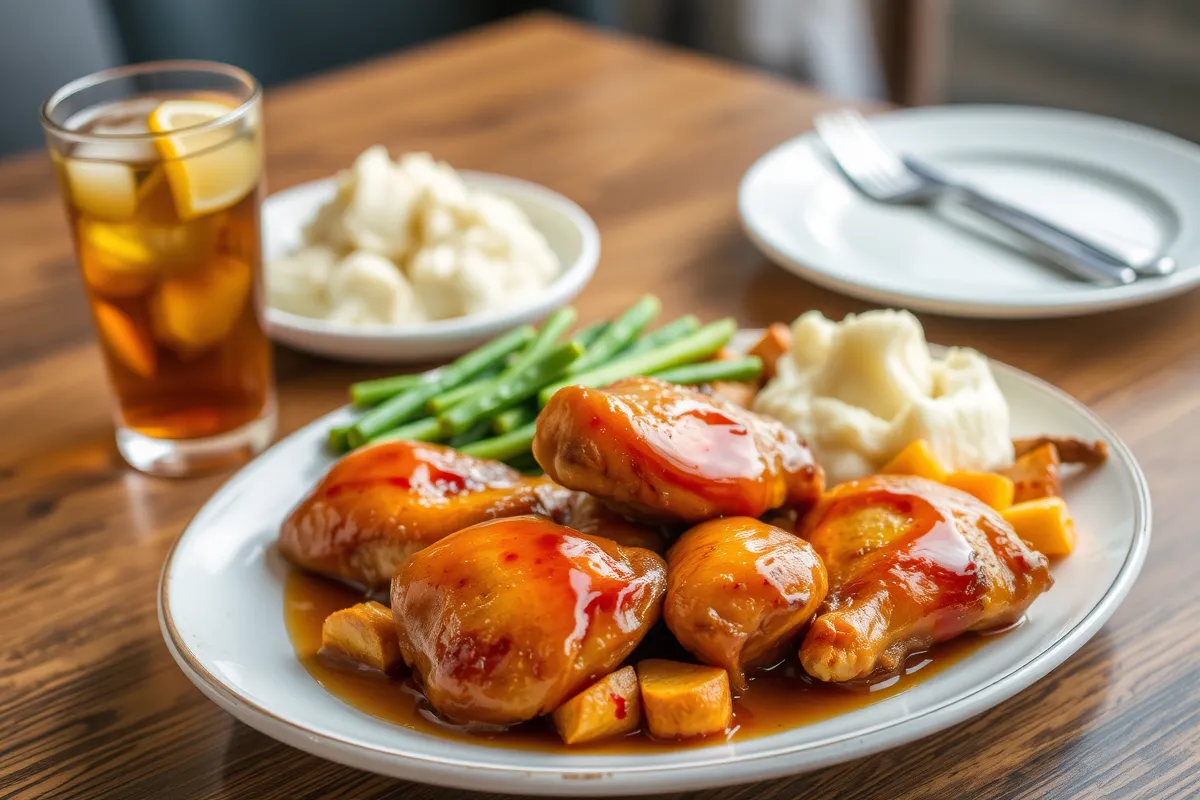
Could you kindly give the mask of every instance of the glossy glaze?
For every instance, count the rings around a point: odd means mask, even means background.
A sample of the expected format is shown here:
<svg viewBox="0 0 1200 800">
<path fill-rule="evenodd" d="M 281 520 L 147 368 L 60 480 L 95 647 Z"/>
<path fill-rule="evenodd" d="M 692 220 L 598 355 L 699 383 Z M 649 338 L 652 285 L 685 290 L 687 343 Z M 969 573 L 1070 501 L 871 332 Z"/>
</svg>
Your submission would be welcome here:
<svg viewBox="0 0 1200 800">
<path fill-rule="evenodd" d="M 781 506 L 806 506 L 816 501 L 824 480 L 807 447 L 779 423 L 722 400 L 650 378 L 630 378 L 602 390 L 569 386 L 557 392 L 539 415 L 533 453 L 548 475 L 564 486 L 593 494 L 626 514 L 646 521 L 695 523 L 718 516 L 757 516 Z"/>
<path fill-rule="evenodd" d="M 746 689 L 745 668 L 772 665 L 781 659 L 826 597 L 827 572 L 811 546 L 794 534 L 749 517 L 729 517 L 703 523 L 686 531 L 672 546 L 668 555 L 668 583 L 663 619 L 680 644 L 702 662 L 727 669 L 735 692 Z"/>
<path fill-rule="evenodd" d="M 473 729 L 446 721 L 435 712 L 406 671 L 390 676 L 352 667 L 335 659 L 326 659 L 320 654 L 322 621 L 329 613 L 361 601 L 362 595 L 351 588 L 295 569 L 289 574 L 285 590 L 284 620 L 297 656 L 310 675 L 328 691 L 362 712 L 428 735 L 500 747 L 559 752 L 567 750 L 544 717 L 504 730 Z M 724 739 L 738 741 L 779 732 L 851 712 L 902 693 L 946 669 L 987 642 L 984 636 L 964 636 L 936 647 L 933 651 L 911 656 L 904 676 L 873 686 L 846 687 L 816 683 L 804 676 L 793 661 L 752 676 L 748 689 L 734 702 L 734 723 Z M 568 748 L 572 752 L 611 754 L 653 751 L 665 752 L 713 744 L 712 738 L 679 743 L 656 741 L 640 730 L 630 736 Z M 655 627 L 626 663 L 646 657 L 688 658 L 662 624 Z"/>
<path fill-rule="evenodd" d="M 452 532 L 484 520 L 527 513 L 554 513 L 570 495 L 544 478 L 530 478 L 501 463 L 473 458 L 439 445 L 398 440 L 363 448 L 340 459 L 283 523 L 279 540 L 280 551 L 296 565 L 371 589 L 386 589 L 396 568 L 414 552 Z"/>
<path fill-rule="evenodd" d="M 541 517 L 524 516 L 486 522 L 457 532 L 414 555 L 395 575 L 391 599 L 405 661 L 415 670 L 433 707 L 455 721 L 502 725 L 520 722 L 550 711 L 591 682 L 613 670 L 632 651 L 659 618 L 667 571 L 661 558 L 646 549 L 623 547 L 600 537 L 590 537 Z"/>
<path fill-rule="evenodd" d="M 999 514 L 966 493 L 920 478 L 904 476 L 876 476 L 839 485 L 829 492 L 805 520 L 801 534 L 810 541 L 828 569 L 831 590 L 799 651 L 806 671 L 823 680 L 845 681 L 862 680 L 897 669 L 908 653 L 972 630 L 999 629 L 1020 619 L 1028 605 L 1053 583 L 1045 557 L 1025 546 Z"/>
</svg>

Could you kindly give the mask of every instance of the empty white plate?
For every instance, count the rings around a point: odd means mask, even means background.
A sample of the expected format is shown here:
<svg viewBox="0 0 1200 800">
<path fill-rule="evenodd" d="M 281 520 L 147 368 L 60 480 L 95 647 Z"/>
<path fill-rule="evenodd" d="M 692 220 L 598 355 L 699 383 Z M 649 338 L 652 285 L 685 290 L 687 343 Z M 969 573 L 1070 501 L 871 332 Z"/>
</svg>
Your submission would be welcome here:
<svg viewBox="0 0 1200 800">
<path fill-rule="evenodd" d="M 324 690 L 297 659 L 284 622 L 284 588 L 289 568 L 274 546 L 280 523 L 332 463 L 324 445 L 328 427 L 349 420 L 349 410 L 336 411 L 279 442 L 236 475 L 210 499 L 179 538 L 164 566 L 159 595 L 160 622 L 167 645 L 182 670 L 210 699 L 243 722 L 287 744 L 331 760 L 401 778 L 467 789 L 517 794 L 618 795 L 690 790 L 775 778 L 857 758 L 918 739 L 989 709 L 1046 675 L 1092 637 L 1128 592 L 1144 560 L 1150 537 L 1150 501 L 1146 482 L 1132 454 L 1102 421 L 1067 395 L 1027 374 L 996 363 L 996 379 L 1010 405 L 1014 435 L 1049 433 L 1107 440 L 1111 456 L 1104 466 L 1069 479 L 1065 491 L 1080 534 L 1076 551 L 1053 565 L 1054 586 L 1030 607 L 1025 624 L 987 642 L 935 676 L 903 692 L 842 715 L 759 738 L 681 748 L 676 751 L 601 755 L 559 750 L 522 750 L 436 737 L 368 715 Z M 757 336 L 747 332 L 739 341 L 744 347 Z"/>
<path fill-rule="evenodd" d="M 585 286 L 596 269 L 600 253 L 600 237 L 592 218 L 573 201 L 545 187 L 515 178 L 463 170 L 459 173 L 470 188 L 490 191 L 514 202 L 544 236 L 560 262 L 560 275 L 544 291 L 520 299 L 509 308 L 455 318 L 401 325 L 352 325 L 301 316 L 270 307 L 266 309 L 267 326 L 270 337 L 294 348 L 337 359 L 362 362 L 425 362 L 458 355 L 518 325 L 539 320 L 571 301 Z M 302 228 L 315 214 L 318 208 L 334 196 L 336 186 L 334 177 L 296 186 L 269 196 L 263 204 L 262 222 L 265 262 L 299 248 Z"/>
<path fill-rule="evenodd" d="M 766 255 L 787 269 L 819 285 L 877 303 L 948 315 L 999 318 L 1026 318 L 1078 315 L 1140 304 L 1179 294 L 1200 282 L 1200 147 L 1170 135 L 1117 120 L 1072 112 L 1015 107 L 953 106 L 907 110 L 871 117 L 880 138 L 896 150 L 922 158 L 960 180 L 1123 252 L 1162 251 L 1178 260 L 1179 270 L 1167 277 L 1143 279 L 1125 287 L 1088 284 L 1035 260 L 1011 238 L 962 212 L 882 205 L 863 197 L 845 181 L 812 133 L 786 142 L 759 159 L 745 174 L 739 190 L 739 208 L 744 230 Z"/>
</svg>

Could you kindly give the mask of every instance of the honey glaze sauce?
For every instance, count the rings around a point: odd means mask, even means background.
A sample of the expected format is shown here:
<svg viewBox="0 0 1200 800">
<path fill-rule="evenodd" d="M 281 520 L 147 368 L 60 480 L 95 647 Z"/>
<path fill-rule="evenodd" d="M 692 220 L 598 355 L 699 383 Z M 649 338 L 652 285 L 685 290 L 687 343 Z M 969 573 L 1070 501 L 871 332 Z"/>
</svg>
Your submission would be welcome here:
<svg viewBox="0 0 1200 800">
<path fill-rule="evenodd" d="M 326 579 L 295 570 L 290 571 L 285 588 L 285 623 L 298 659 L 321 687 L 358 710 L 384 720 L 428 734 L 466 742 L 522 749 L 561 751 L 567 749 L 545 718 L 500 731 L 472 730 L 439 719 L 405 671 L 394 677 L 353 667 L 321 654 L 321 628 L 326 615 L 364 600 L 360 592 Z M 934 676 L 977 650 L 989 636 L 965 635 L 908 658 L 904 674 L 874 684 L 847 688 L 814 682 L 792 660 L 752 678 L 750 688 L 734 701 L 734 721 L 724 739 L 736 741 L 773 734 L 848 713 L 901 693 Z M 711 744 L 720 740 L 718 736 L 686 741 L 660 741 L 640 732 L 622 738 L 571 747 L 569 751 L 596 754 L 666 751 Z M 626 663 L 654 657 L 693 661 L 660 623 Z"/>
</svg>

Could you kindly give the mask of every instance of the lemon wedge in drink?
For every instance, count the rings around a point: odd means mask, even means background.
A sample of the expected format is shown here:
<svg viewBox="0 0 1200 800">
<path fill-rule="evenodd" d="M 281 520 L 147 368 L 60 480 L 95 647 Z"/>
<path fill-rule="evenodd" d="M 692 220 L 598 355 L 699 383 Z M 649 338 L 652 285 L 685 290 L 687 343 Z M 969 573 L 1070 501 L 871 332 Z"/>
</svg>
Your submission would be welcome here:
<svg viewBox="0 0 1200 800">
<path fill-rule="evenodd" d="M 237 122 L 212 129 L 190 129 L 218 119 L 234 110 L 234 106 L 208 99 L 174 99 L 161 102 L 149 115 L 148 124 L 152 132 L 165 135 L 158 138 L 156 144 L 164 160 L 164 169 L 181 219 L 188 220 L 231 207 L 253 190 L 258 181 L 261 168 L 260 150 L 256 132 L 244 130 L 250 126 Z"/>
</svg>

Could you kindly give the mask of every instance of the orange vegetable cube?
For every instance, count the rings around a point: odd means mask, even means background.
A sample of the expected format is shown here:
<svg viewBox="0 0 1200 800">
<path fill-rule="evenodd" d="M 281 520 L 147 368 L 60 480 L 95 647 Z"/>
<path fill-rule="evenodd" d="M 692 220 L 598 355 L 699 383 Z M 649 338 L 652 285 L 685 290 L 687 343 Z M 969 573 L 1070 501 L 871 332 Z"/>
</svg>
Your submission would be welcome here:
<svg viewBox="0 0 1200 800">
<path fill-rule="evenodd" d="M 947 474 L 945 484 L 974 496 L 995 510 L 1003 512 L 1013 505 L 1015 488 L 1012 480 L 1004 475 L 988 472 L 957 471 Z"/>
<path fill-rule="evenodd" d="M 911 442 L 890 460 L 881 471 L 884 474 L 911 475 L 926 478 L 940 483 L 945 481 L 947 472 L 934 455 L 928 443 L 924 439 Z"/>
<path fill-rule="evenodd" d="M 553 724 L 566 744 L 573 745 L 629 734 L 638 729 L 642 721 L 642 708 L 637 676 L 633 667 L 628 666 L 609 674 L 558 707 L 552 714 Z"/>
<path fill-rule="evenodd" d="M 1046 497 L 1061 496 L 1061 480 L 1060 459 L 1056 446 L 1051 443 L 1046 443 L 1020 456 L 1012 466 L 1001 472 L 1013 480 L 1015 487 L 1014 503 L 1019 503 Z"/>
<path fill-rule="evenodd" d="M 761 338 L 748 350 L 747 354 L 757 356 L 762 360 L 764 378 L 768 380 L 776 376 L 778 360 L 791 348 L 792 338 L 791 330 L 786 324 L 777 322 L 771 324 Z"/>
<path fill-rule="evenodd" d="M 724 669 L 659 659 L 646 659 L 637 664 L 637 675 L 641 691 L 643 711 L 651 734 L 660 739 L 681 739 L 715 734 L 725 731 L 732 721 L 732 697 L 727 673 Z"/>
<path fill-rule="evenodd" d="M 1076 543 L 1076 531 L 1066 503 L 1061 497 L 1044 497 L 1012 505 L 1003 515 L 1019 536 L 1032 547 L 1048 556 L 1065 556 L 1072 552 Z"/>
</svg>

